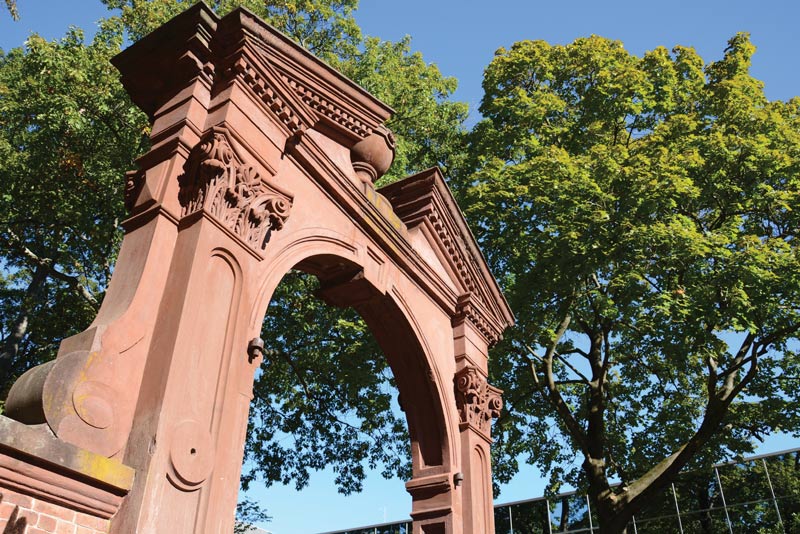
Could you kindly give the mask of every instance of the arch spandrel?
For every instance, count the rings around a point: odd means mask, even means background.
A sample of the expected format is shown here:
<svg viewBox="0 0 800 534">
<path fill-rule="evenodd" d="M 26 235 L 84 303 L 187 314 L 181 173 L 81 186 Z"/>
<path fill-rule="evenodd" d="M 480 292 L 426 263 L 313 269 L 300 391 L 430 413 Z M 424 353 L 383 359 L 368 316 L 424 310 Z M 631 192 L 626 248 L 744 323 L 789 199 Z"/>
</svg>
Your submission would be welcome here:
<svg viewBox="0 0 800 534">
<path fill-rule="evenodd" d="M 104 455 L 115 456 L 138 471 L 134 485 L 111 524 L 111 532 L 192 532 L 228 532 L 236 500 L 252 381 L 261 357 L 248 357 L 249 341 L 258 335 L 273 291 L 288 270 L 297 267 L 318 276 L 326 302 L 356 308 L 375 335 L 396 375 L 412 436 L 413 479 L 409 483 L 415 534 L 492 532 L 489 420 L 499 407 L 473 391 L 500 393 L 486 384 L 487 352 L 513 318 L 440 172 L 434 168 L 377 191 L 372 184 L 392 163 L 394 136 L 383 126 L 392 110 L 243 9 L 220 19 L 204 4 L 197 4 L 114 59 L 132 99 L 151 117 L 153 149 L 139 160 L 140 169 L 127 175 L 126 204 L 131 211 L 119 263 L 97 321 L 89 331 L 64 341 L 55 376 L 42 371 L 14 388 L 5 407 L 10 415 L 33 413 L 30 423 L 47 423 L 58 438 Z M 468 375 L 477 388 L 458 390 L 456 379 Z M 123 333 L 133 331 L 138 341 L 131 345 Z M 76 405 L 75 396 L 92 401 Z"/>
</svg>

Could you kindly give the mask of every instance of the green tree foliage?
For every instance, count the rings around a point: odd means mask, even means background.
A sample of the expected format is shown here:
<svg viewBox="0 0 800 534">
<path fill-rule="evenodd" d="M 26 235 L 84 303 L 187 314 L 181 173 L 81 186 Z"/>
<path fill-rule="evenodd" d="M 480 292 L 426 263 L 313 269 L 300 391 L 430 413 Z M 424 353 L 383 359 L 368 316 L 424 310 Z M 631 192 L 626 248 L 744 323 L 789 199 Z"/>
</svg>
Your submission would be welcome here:
<svg viewBox="0 0 800 534">
<path fill-rule="evenodd" d="M 372 469 L 380 468 L 385 476 L 408 475 L 408 440 L 404 421 L 398 419 L 391 408 L 396 391 L 390 371 L 376 343 L 354 311 L 333 308 L 312 297 L 318 286 L 318 279 L 293 270 L 286 275 L 273 297 L 262 334 L 270 349 L 261 375 L 257 378 L 246 449 L 253 468 L 242 480 L 246 488 L 257 477 L 269 484 L 274 482 L 293 483 L 298 490 L 307 485 L 312 471 L 331 466 L 337 471 L 336 481 L 339 491 L 346 494 L 361 490 L 367 464 Z"/>
<path fill-rule="evenodd" d="M 0 376 L 4 385 L 26 369 L 53 357 L 61 338 L 76 333 L 89 324 L 96 311 L 111 272 L 119 241 L 118 224 L 124 215 L 121 173 L 145 147 L 147 122 L 143 114 L 131 107 L 109 59 L 119 51 L 120 37 L 101 31 L 90 44 L 85 44 L 82 33 L 74 28 L 60 42 L 48 42 L 34 35 L 29 38 L 24 49 L 16 49 L 0 57 L 0 180 L 4 185 L 0 200 L 0 295 L 0 323 L 3 329 L 0 350 Z"/>
<path fill-rule="evenodd" d="M 15 0 L 5 0 L 5 4 L 8 11 L 11 16 L 13 20 L 19 20 L 19 15 L 17 6 Z"/>
<path fill-rule="evenodd" d="M 346 57 L 356 53 L 361 37 L 361 31 L 352 15 L 358 4 L 358 0 L 212 0 L 206 2 L 220 17 L 240 6 L 252 11 L 286 34 L 302 46 L 324 60 Z M 190 0 L 168 0 L 162 1 L 140 0 L 100 0 L 110 9 L 117 9 L 121 14 L 111 19 L 120 24 L 130 39 L 136 41 L 197 2 Z"/>
<path fill-rule="evenodd" d="M 234 523 L 233 534 L 246 534 L 252 531 L 252 526 L 256 524 L 269 522 L 271 518 L 257 502 L 246 498 L 241 498 L 237 504 L 236 515 L 236 519 Z"/>
<path fill-rule="evenodd" d="M 16 49 L 0 60 L 0 177 L 13 187 L 3 193 L 0 226 L 2 272 L 0 310 L 5 357 L 12 378 L 28 368 L 54 357 L 61 338 L 85 329 L 93 317 L 109 277 L 120 236 L 119 223 L 124 217 L 122 188 L 124 172 L 134 167 L 133 159 L 147 150 L 147 120 L 127 98 L 108 59 L 118 52 L 124 39 L 137 40 L 195 2 L 179 1 L 102 0 L 115 13 L 102 23 L 103 30 L 91 44 L 84 44 L 79 31 L 54 44 L 32 36 L 26 49 Z M 330 309 L 311 297 L 317 281 L 304 273 L 291 272 L 276 292 L 262 334 L 272 351 L 264 370 L 257 378 L 246 451 L 248 460 L 242 483 L 294 483 L 299 489 L 307 484 L 311 471 L 330 465 L 338 471 L 337 484 L 344 493 L 360 490 L 365 464 L 382 469 L 385 475 L 407 474 L 409 445 L 404 425 L 390 409 L 394 386 L 388 366 L 360 318 L 351 310 Z M 291 0 L 271 2 L 222 0 L 208 3 L 221 15 L 243 4 L 399 111 L 389 125 L 395 132 L 398 144 L 396 161 L 385 182 L 436 164 L 455 170 L 461 163 L 466 105 L 449 100 L 456 83 L 411 50 L 409 39 L 396 43 L 363 37 L 353 17 L 357 0 Z M 243 520 L 260 520 L 258 509 L 245 501 L 238 509 Z"/>
<path fill-rule="evenodd" d="M 748 71 L 754 48 L 744 33 L 731 39 L 722 59 L 705 65 L 692 48 L 656 49 L 639 58 L 625 51 L 621 43 L 593 36 L 562 47 L 529 40 L 499 51 L 484 73 L 483 120 L 474 131 L 475 172 L 459 189 L 494 272 L 500 274 L 519 323 L 492 361 L 494 379 L 506 392 L 507 411 L 497 426 L 497 480 L 504 481 L 517 471 L 520 455 L 550 474 L 554 490 L 564 481 L 587 489 L 599 511 L 603 532 L 621 532 L 641 505 L 664 488 L 681 468 L 752 450 L 753 439 L 778 430 L 797 432 L 798 373 L 797 334 L 800 324 L 800 260 L 797 240 L 800 204 L 800 99 L 770 103 Z M 619 479 L 624 484 L 613 489 L 608 480 Z"/>
<path fill-rule="evenodd" d="M 800 532 L 800 452 L 795 452 L 771 458 L 766 461 L 771 483 L 778 502 L 780 517 L 786 532 Z"/>
</svg>

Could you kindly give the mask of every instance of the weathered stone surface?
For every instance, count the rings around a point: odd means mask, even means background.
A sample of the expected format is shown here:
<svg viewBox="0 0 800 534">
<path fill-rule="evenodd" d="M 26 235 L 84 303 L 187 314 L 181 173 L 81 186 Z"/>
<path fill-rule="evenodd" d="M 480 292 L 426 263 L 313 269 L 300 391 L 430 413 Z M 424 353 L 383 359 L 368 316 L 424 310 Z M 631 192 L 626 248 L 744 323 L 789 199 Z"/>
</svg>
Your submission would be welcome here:
<svg viewBox="0 0 800 534">
<path fill-rule="evenodd" d="M 79 524 L 91 534 L 108 532 L 111 517 L 115 515 L 134 480 L 134 470 L 115 460 L 78 448 L 55 437 L 45 425 L 29 426 L 0 415 L 0 532 L 45 532 L 49 533 L 74 532 Z"/>
<path fill-rule="evenodd" d="M 131 211 L 117 265 L 98 317 L 86 331 L 63 341 L 56 362 L 32 371 L 12 389 L 7 406 L 16 418 L 35 425 L 51 445 L 24 454 L 62 467 L 62 476 L 103 488 L 121 500 L 120 511 L 97 504 L 91 516 L 110 519 L 109 532 L 226 532 L 233 522 L 253 378 L 262 356 L 253 348 L 274 289 L 289 269 L 301 269 L 320 278 L 322 298 L 333 305 L 352 306 L 362 315 L 384 351 L 399 388 L 411 438 L 413 480 L 408 482 L 415 533 L 493 533 L 489 421 L 500 411 L 500 392 L 486 383 L 487 352 L 513 318 L 440 172 L 434 168 L 376 192 L 372 182 L 391 165 L 395 141 L 384 125 L 392 110 L 242 8 L 221 19 L 200 3 L 129 48 L 114 60 L 134 101 L 152 118 L 152 149 L 126 177 L 126 204 Z M 110 471 L 82 471 L 76 458 L 53 456 L 54 443 L 105 458 Z M 137 473 L 128 483 L 120 462 Z M 86 506 L 73 502 L 66 508 L 84 514 Z M 84 525 L 74 524 L 101 531 L 104 524 Z M 10 430 L 15 435 L 35 430 Z"/>
</svg>

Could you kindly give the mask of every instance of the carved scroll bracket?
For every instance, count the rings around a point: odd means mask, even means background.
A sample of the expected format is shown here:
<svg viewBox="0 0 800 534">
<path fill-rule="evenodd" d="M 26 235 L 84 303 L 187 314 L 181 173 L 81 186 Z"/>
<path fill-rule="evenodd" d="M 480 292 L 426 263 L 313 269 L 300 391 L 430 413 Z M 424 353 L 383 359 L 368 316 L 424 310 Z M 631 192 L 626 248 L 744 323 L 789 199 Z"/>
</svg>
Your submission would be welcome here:
<svg viewBox="0 0 800 534">
<path fill-rule="evenodd" d="M 491 419 L 499 417 L 502 409 L 502 391 L 488 384 L 486 378 L 474 367 L 466 367 L 455 374 L 455 395 L 461 423 L 472 426 L 480 432 L 488 439 L 491 431 Z"/>
<path fill-rule="evenodd" d="M 226 228 L 244 245 L 257 252 L 265 249 L 272 233 L 282 229 L 291 209 L 293 200 L 291 195 L 264 179 L 255 167 L 247 163 L 234 151 L 225 128 L 215 127 L 204 136 L 191 152 L 184 167 L 184 172 L 179 178 L 179 198 L 182 218 L 197 212 L 204 211 Z"/>
</svg>

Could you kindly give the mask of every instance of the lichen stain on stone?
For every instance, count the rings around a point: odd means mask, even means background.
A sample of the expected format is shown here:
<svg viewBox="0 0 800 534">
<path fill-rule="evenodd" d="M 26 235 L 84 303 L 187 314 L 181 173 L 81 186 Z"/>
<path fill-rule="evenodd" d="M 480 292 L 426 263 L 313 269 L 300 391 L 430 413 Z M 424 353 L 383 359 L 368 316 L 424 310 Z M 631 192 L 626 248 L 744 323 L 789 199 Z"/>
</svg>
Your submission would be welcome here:
<svg viewBox="0 0 800 534">
<path fill-rule="evenodd" d="M 389 201 L 382 195 L 369 186 L 365 187 L 365 196 L 370 203 L 377 208 L 377 209 L 391 225 L 396 230 L 405 236 L 406 230 L 405 224 L 395 213 Z"/>
<path fill-rule="evenodd" d="M 133 470 L 115 461 L 85 450 L 78 450 L 75 458 L 77 470 L 86 475 L 106 482 L 117 487 L 128 489 L 132 487 L 134 474 Z"/>
</svg>

